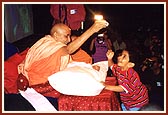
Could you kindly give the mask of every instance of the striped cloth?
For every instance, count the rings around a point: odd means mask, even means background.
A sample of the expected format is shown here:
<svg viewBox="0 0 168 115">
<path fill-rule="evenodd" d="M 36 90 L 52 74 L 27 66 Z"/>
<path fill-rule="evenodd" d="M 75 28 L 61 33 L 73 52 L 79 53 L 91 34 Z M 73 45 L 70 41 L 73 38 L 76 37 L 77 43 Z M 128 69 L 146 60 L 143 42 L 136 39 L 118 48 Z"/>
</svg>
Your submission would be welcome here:
<svg viewBox="0 0 168 115">
<path fill-rule="evenodd" d="M 140 108 L 145 105 L 149 102 L 148 95 L 148 91 L 146 87 L 142 83 L 140 80 L 138 73 L 132 68 L 130 68 L 126 71 L 121 71 L 120 67 L 116 64 L 115 63 L 112 67 L 111 65 L 111 69 L 113 73 L 117 78 L 118 79 L 118 83 L 125 91 L 126 92 L 121 92 L 120 95 L 121 100 L 124 105 L 125 105 L 127 109 L 133 108 L 135 107 Z"/>
</svg>

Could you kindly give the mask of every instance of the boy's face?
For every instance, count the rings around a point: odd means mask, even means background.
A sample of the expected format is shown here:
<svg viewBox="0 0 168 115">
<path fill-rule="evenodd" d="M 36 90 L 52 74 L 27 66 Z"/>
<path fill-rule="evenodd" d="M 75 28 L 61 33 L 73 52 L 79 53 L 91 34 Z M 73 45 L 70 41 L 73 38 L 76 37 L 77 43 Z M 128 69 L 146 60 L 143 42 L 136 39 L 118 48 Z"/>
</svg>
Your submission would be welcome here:
<svg viewBox="0 0 168 115">
<path fill-rule="evenodd" d="M 118 66 L 122 67 L 126 67 L 129 61 L 129 55 L 128 51 L 125 51 L 125 49 L 122 53 L 122 55 L 117 58 L 118 60 L 118 64 L 117 62 Z"/>
</svg>

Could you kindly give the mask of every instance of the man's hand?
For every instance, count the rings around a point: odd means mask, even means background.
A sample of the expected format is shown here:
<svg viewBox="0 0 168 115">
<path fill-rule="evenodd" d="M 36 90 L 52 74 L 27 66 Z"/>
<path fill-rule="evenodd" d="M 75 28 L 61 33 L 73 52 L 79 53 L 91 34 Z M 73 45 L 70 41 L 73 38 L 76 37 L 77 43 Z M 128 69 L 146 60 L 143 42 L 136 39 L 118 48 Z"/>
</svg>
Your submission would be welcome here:
<svg viewBox="0 0 168 115">
<path fill-rule="evenodd" d="M 94 33 L 99 31 L 100 29 L 105 28 L 110 24 L 105 20 L 96 20 L 92 26 L 94 31 Z"/>
</svg>

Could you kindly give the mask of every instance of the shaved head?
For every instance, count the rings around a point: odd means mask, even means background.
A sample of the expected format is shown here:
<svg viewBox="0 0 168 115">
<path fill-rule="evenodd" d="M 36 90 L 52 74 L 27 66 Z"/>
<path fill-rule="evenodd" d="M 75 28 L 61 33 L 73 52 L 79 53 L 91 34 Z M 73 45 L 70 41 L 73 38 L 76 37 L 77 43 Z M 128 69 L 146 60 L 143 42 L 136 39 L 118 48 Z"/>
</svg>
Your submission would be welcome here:
<svg viewBox="0 0 168 115">
<path fill-rule="evenodd" d="M 70 41 L 71 30 L 68 26 L 62 23 L 57 23 L 59 24 L 55 24 L 51 29 L 50 34 L 57 42 L 61 42 L 65 44 L 68 44 L 71 40 Z"/>
<path fill-rule="evenodd" d="M 61 34 L 65 32 L 63 31 L 70 31 L 71 29 L 66 25 L 62 23 L 57 23 L 59 24 L 56 24 L 52 27 L 50 32 L 51 36 L 54 36 L 55 31 L 57 34 Z"/>
</svg>

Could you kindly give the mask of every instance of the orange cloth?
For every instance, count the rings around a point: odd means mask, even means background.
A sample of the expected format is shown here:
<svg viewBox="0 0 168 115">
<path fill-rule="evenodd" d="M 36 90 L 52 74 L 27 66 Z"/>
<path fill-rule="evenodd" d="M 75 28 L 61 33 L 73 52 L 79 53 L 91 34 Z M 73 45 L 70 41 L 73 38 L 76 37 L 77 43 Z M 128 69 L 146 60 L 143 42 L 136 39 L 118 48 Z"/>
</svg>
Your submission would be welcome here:
<svg viewBox="0 0 168 115">
<path fill-rule="evenodd" d="M 75 61 L 80 62 L 84 62 L 92 64 L 92 57 L 83 50 L 80 48 L 75 54 L 71 55 L 71 56 L 74 62 Z"/>
<path fill-rule="evenodd" d="M 65 68 L 69 62 L 71 58 L 70 55 L 68 55 L 62 56 L 63 52 L 60 49 L 66 45 L 59 42 L 57 42 L 49 35 L 46 36 L 42 38 L 33 45 L 29 50 L 26 56 L 25 61 L 18 66 L 18 72 L 21 73 L 27 77 L 29 81 L 29 86 L 34 85 L 44 83 L 48 81 L 48 76 L 50 76 L 52 74 Z"/>
<path fill-rule="evenodd" d="M 29 81 L 30 85 L 40 84 L 41 83 L 46 83 L 44 82 L 48 81 L 48 76 L 49 76 L 59 71 L 60 71 L 61 61 L 60 51 L 57 51 L 57 52 L 46 58 L 40 60 L 33 63 L 29 69 L 27 69 L 29 78 Z M 68 59 L 67 62 L 68 64 Z"/>
<path fill-rule="evenodd" d="M 60 95 L 60 93 L 52 88 L 48 82 L 48 77 L 53 74 L 59 71 L 64 69 L 71 60 L 72 62 L 71 56 L 67 54 L 66 56 L 61 49 L 61 48 L 66 46 L 66 45 L 59 42 L 57 42 L 49 35 L 46 36 L 42 38 L 38 41 L 29 49 L 25 59 L 22 63 L 18 65 L 18 71 L 19 75 L 21 73 L 25 76 L 26 76 L 29 82 L 29 86 L 33 88 L 38 92 L 45 96 L 49 96 L 51 97 L 58 98 Z M 92 63 L 92 59 L 91 58 L 87 53 L 82 50 L 80 50 L 74 55 L 73 56 L 75 61 L 83 61 L 88 63 Z"/>
</svg>

